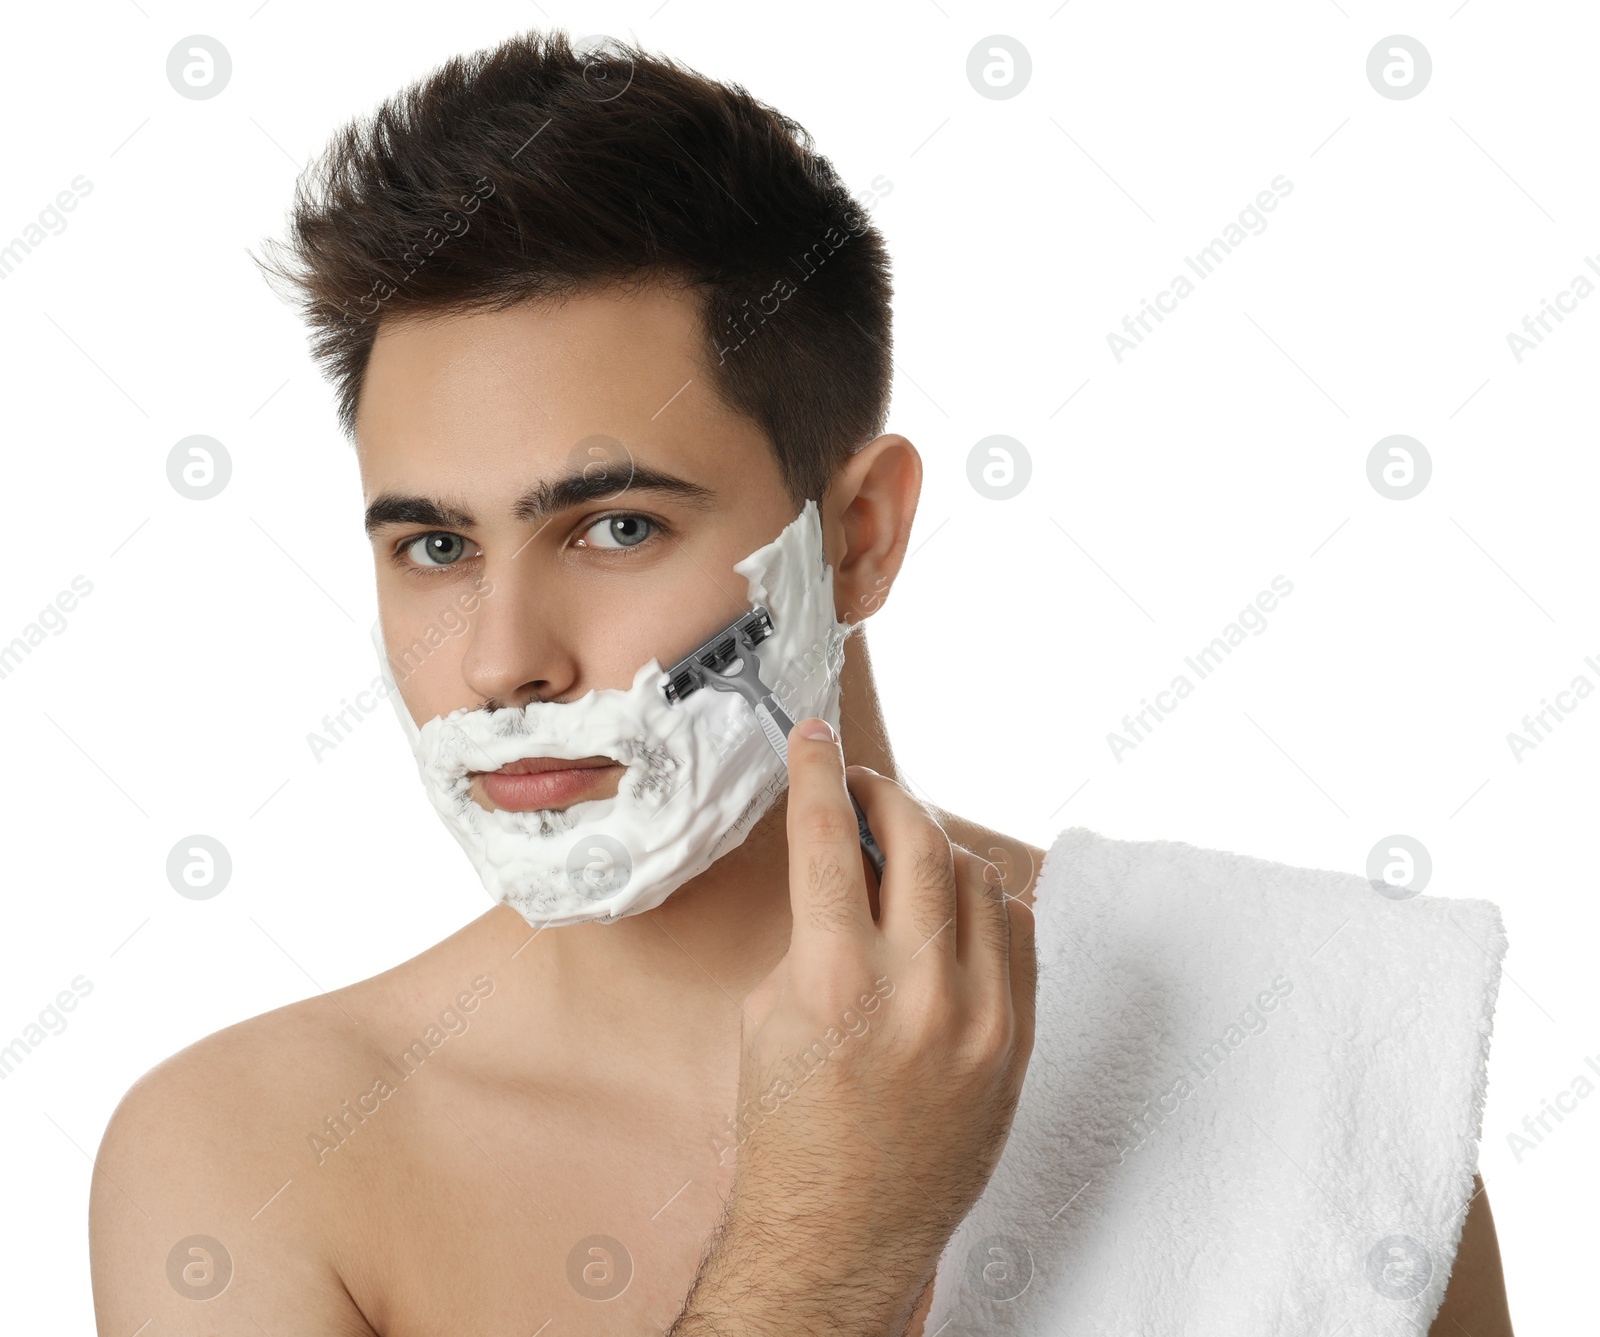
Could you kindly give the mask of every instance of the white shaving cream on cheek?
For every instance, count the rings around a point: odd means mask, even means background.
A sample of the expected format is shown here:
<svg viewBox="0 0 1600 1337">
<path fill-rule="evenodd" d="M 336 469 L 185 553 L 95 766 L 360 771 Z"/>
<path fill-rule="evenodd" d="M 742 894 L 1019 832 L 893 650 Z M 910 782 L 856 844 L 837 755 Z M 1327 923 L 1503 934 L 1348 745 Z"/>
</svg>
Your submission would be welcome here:
<svg viewBox="0 0 1600 1337">
<path fill-rule="evenodd" d="M 673 706 L 662 692 L 668 673 L 654 656 L 636 672 L 631 688 L 595 689 L 571 703 L 539 703 L 493 711 L 462 709 L 417 727 L 394 682 L 378 626 L 373 628 L 386 685 L 433 806 L 468 855 L 493 899 L 513 906 L 535 927 L 606 921 L 653 908 L 744 840 L 787 785 L 787 768 L 760 731 L 752 708 L 736 694 L 704 686 Z M 747 580 L 749 600 L 770 610 L 774 633 L 759 645 L 767 684 L 794 721 L 817 714 L 839 728 L 839 679 L 848 627 L 834 619 L 833 572 L 825 563 L 818 503 L 811 500 L 776 539 L 733 566 Z M 579 758 L 606 755 L 625 765 L 616 796 L 535 812 L 486 811 L 471 796 L 471 772 L 493 771 L 519 758 L 543 756 Z M 698 644 L 719 628 L 685 626 L 687 645 Z"/>
</svg>

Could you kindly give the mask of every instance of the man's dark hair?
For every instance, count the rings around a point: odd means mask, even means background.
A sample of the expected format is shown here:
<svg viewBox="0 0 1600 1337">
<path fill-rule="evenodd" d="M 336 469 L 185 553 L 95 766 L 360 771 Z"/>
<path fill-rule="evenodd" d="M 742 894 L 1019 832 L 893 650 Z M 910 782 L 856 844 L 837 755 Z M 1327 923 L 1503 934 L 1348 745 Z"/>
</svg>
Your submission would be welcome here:
<svg viewBox="0 0 1600 1337">
<path fill-rule="evenodd" d="M 721 399 L 764 429 L 794 502 L 820 497 L 841 462 L 884 428 L 890 388 L 890 266 L 884 241 L 802 127 L 744 91 L 612 39 L 576 50 L 564 33 L 519 35 L 492 49 L 456 57 L 341 130 L 297 186 L 287 246 L 272 242 L 263 268 L 288 285 L 312 328 L 312 351 L 335 387 L 341 427 L 353 436 L 361 384 L 379 322 L 385 318 L 504 308 L 529 298 L 559 298 L 609 284 L 663 281 L 698 296 L 710 378 Z"/>
</svg>

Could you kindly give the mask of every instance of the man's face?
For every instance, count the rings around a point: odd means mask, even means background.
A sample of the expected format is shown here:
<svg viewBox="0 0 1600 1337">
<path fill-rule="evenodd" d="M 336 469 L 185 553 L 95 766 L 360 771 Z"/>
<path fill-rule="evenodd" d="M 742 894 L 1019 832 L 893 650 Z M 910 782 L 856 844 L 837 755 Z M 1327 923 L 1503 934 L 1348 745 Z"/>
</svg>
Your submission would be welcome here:
<svg viewBox="0 0 1600 1337">
<path fill-rule="evenodd" d="M 776 536 L 796 515 L 770 446 L 757 425 L 720 403 L 708 378 L 695 307 L 689 297 L 652 287 L 634 294 L 597 290 L 556 305 L 528 302 L 502 312 L 381 323 L 363 384 L 356 428 L 357 448 L 374 552 L 382 629 L 403 699 L 417 725 L 457 709 L 573 701 L 594 688 L 627 688 L 652 655 L 667 668 L 748 607 L 746 582 L 731 567 Z M 593 765 L 588 775 L 477 776 L 471 792 L 485 808 L 555 808 L 615 794 L 624 768 L 597 757 L 573 759 Z M 591 495 L 555 492 L 564 479 L 582 481 L 587 463 Z"/>
</svg>

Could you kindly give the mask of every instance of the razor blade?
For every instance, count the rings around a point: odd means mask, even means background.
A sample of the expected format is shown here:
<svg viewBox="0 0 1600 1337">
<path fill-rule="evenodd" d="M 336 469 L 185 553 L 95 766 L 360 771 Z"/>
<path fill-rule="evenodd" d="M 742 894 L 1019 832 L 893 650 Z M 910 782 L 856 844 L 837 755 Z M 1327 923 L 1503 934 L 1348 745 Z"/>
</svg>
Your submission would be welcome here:
<svg viewBox="0 0 1600 1337">
<path fill-rule="evenodd" d="M 707 674 L 725 671 L 739 656 L 740 647 L 747 644 L 752 648 L 769 637 L 774 629 L 768 610 L 759 605 L 739 617 L 678 662 L 669 672 L 669 680 L 663 689 L 669 703 L 676 704 L 707 683 Z"/>
<path fill-rule="evenodd" d="M 760 647 L 775 631 L 769 610 L 759 604 L 737 618 L 673 666 L 662 689 L 669 703 L 676 705 L 701 688 L 730 692 L 743 697 L 753 710 L 767 740 L 784 764 L 788 762 L 788 736 L 794 724 L 768 684 L 775 675 L 764 661 Z M 881 881 L 885 858 L 853 793 L 850 800 L 856 813 L 861 846 Z"/>
</svg>

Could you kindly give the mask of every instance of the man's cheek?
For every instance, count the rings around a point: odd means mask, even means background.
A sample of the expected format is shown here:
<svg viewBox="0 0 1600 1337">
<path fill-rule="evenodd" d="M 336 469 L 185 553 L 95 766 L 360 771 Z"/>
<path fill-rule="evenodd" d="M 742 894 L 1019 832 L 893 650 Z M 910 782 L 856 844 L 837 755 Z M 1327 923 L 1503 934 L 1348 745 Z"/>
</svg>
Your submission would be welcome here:
<svg viewBox="0 0 1600 1337">
<path fill-rule="evenodd" d="M 481 704 L 464 680 L 464 658 L 470 646 L 468 636 L 446 635 L 439 622 L 432 622 L 408 635 L 402 634 L 399 645 L 390 649 L 391 668 L 406 703 L 418 727 L 430 720 L 461 708 Z"/>
</svg>

